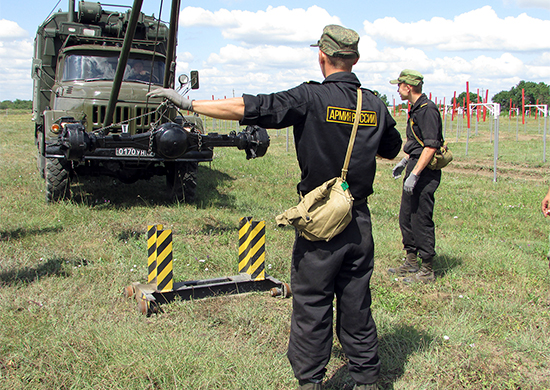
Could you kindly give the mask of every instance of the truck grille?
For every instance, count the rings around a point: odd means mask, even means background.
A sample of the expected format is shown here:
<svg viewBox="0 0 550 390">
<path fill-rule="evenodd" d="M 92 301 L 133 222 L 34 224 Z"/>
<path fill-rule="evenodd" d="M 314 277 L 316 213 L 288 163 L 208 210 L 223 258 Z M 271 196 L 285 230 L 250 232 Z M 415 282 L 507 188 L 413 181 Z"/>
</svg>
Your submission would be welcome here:
<svg viewBox="0 0 550 390">
<path fill-rule="evenodd" d="M 110 128 L 110 132 L 122 132 L 122 127 L 121 122 L 128 123 L 130 133 L 141 133 L 149 130 L 149 125 L 159 119 L 159 114 L 152 108 L 146 109 L 145 106 L 116 106 L 113 121 L 115 125 Z M 92 116 L 93 128 L 97 129 L 102 127 L 105 120 L 106 110 L 106 106 L 102 105 L 92 105 Z"/>
</svg>

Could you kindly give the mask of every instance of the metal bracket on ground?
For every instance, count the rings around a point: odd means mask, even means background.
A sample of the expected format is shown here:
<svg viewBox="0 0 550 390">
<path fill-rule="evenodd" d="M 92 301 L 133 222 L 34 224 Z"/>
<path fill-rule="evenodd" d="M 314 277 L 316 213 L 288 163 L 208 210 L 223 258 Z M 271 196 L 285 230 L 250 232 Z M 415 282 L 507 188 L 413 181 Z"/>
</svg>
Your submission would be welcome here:
<svg viewBox="0 0 550 390">
<path fill-rule="evenodd" d="M 136 298 L 138 305 L 138 309 L 142 314 L 149 315 L 160 312 L 159 305 L 173 301 L 177 298 L 184 300 L 189 300 L 262 291 L 269 291 L 271 296 L 286 298 L 291 296 L 291 290 L 289 284 L 280 281 L 270 276 L 265 273 L 265 221 L 251 221 L 251 217 L 240 218 L 239 229 L 239 274 L 234 276 L 181 282 L 172 282 L 172 237 L 171 230 L 163 230 L 162 225 L 148 225 L 148 284 L 136 282 L 124 288 L 124 295 L 128 298 Z"/>
</svg>

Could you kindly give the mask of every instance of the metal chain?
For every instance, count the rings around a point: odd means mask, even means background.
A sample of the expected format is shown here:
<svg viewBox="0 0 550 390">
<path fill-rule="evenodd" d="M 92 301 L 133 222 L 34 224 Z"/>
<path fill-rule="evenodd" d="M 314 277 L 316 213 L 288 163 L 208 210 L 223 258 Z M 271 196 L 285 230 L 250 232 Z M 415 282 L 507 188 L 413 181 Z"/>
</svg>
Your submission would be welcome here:
<svg viewBox="0 0 550 390">
<path fill-rule="evenodd" d="M 198 145 L 197 143 L 198 149 L 199 153 L 200 152 L 202 147 L 202 134 L 199 132 L 195 133 L 197 134 L 197 139 Z"/>
<path fill-rule="evenodd" d="M 156 132 L 157 126 L 163 118 L 170 120 L 168 116 L 165 115 L 166 110 L 161 112 L 161 109 L 165 106 L 167 102 L 165 101 L 158 106 L 156 110 L 131 118 L 121 122 L 115 123 L 105 127 L 94 130 L 93 133 L 98 133 L 118 125 L 121 125 L 125 123 L 129 123 L 130 121 L 138 119 L 155 113 L 160 112 L 159 118 L 154 122 L 150 123 L 150 131 L 148 149 L 148 154 L 151 155 L 152 153 L 153 139 Z M 198 151 L 202 151 L 202 134 L 196 129 L 191 130 L 197 134 L 197 143 Z"/>
<path fill-rule="evenodd" d="M 156 128 L 155 129 L 155 124 L 152 124 L 151 127 L 149 139 L 148 151 L 148 155 L 152 155 L 152 150 L 153 138 Z"/>
<path fill-rule="evenodd" d="M 116 123 L 111 124 L 111 125 L 94 130 L 93 133 L 98 133 L 116 126 L 128 123 L 133 120 L 136 120 L 143 117 L 153 114 L 161 110 L 162 105 L 160 105 L 156 110 L 148 112 L 138 116 L 127 119 L 127 120 Z M 156 124 L 160 119 L 158 120 L 152 124 L 152 126 Z M 160 115 L 163 116 L 163 114 Z"/>
</svg>

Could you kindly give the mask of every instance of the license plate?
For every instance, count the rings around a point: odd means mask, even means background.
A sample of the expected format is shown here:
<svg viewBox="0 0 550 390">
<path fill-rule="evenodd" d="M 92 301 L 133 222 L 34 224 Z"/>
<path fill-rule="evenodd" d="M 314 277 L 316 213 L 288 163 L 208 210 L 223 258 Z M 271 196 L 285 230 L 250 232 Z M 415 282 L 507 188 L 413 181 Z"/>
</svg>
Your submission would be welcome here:
<svg viewBox="0 0 550 390">
<path fill-rule="evenodd" d="M 153 157 L 155 153 L 149 153 L 145 150 L 138 149 L 134 148 L 116 148 L 116 156 L 140 157 Z"/>
</svg>

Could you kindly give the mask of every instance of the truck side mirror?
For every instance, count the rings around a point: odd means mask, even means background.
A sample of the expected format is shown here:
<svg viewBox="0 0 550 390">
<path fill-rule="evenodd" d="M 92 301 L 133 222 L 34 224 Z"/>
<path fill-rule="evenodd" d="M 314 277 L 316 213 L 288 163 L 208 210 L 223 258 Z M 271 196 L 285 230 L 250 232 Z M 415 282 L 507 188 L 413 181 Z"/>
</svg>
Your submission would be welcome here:
<svg viewBox="0 0 550 390">
<path fill-rule="evenodd" d="M 191 80 L 191 89 L 199 89 L 199 72 L 195 70 L 193 70 L 190 72 Z"/>
</svg>

